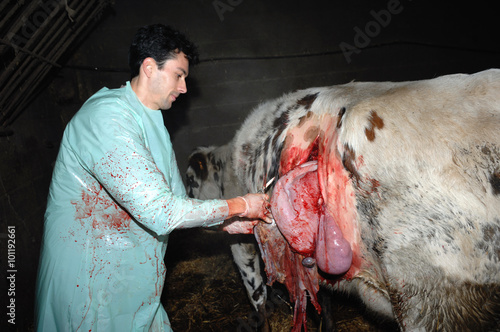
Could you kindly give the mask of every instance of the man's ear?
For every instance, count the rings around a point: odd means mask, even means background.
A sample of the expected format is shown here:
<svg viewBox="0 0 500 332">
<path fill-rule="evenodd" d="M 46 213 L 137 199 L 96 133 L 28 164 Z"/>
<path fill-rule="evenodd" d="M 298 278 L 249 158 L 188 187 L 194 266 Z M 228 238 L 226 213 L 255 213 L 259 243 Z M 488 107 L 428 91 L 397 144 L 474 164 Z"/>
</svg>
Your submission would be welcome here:
<svg viewBox="0 0 500 332">
<path fill-rule="evenodd" d="M 141 66 L 141 69 L 145 75 L 149 78 L 152 74 L 154 70 L 155 70 L 157 66 L 156 61 L 152 58 L 150 57 L 148 57 L 144 59 Z"/>
</svg>

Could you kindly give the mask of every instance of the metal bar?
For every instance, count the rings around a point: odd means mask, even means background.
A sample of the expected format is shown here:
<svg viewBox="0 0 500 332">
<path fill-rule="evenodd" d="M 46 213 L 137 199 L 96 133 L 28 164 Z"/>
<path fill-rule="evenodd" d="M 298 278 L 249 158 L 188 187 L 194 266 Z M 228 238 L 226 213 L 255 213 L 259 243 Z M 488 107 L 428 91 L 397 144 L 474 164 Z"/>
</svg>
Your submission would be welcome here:
<svg viewBox="0 0 500 332">
<path fill-rule="evenodd" d="M 31 100 L 31 98 L 24 98 L 28 86 L 34 90 L 38 88 L 44 77 L 52 68 L 46 64 L 32 71 L 28 82 L 18 87 L 17 94 L 13 99 L 8 102 L 7 112 L 0 120 L 0 122 L 8 125 L 13 122 L 24 108 Z M 89 22 L 93 20 L 95 15 L 100 13 L 108 4 L 108 2 L 98 2 L 97 5 L 87 3 L 88 6 L 81 8 L 80 6 L 76 12 L 75 21 L 83 17 L 84 19 L 78 26 L 77 30 L 71 31 L 66 30 L 59 40 L 62 40 L 64 47 L 60 47 L 60 44 L 56 45 L 58 47 L 53 47 L 48 57 L 50 59 L 59 59 L 67 48 L 80 34 L 89 24 Z M 33 65 L 33 61 L 30 62 L 32 63 L 23 65 L 23 69 L 27 68 L 28 73 Z M 68 21 L 63 22 L 63 27 L 68 24 Z M 44 51 L 48 46 L 39 51 Z M 88 15 L 86 15 L 88 11 L 92 12 Z"/>
<path fill-rule="evenodd" d="M 39 55 L 25 48 L 20 48 L 16 46 L 18 51 L 25 53 L 29 55 L 34 58 L 47 63 L 55 67 L 62 67 L 59 64 L 49 59 Z M 0 43 L 6 45 L 13 47 L 15 46 L 13 45 L 12 45 L 11 41 L 3 39 L 0 39 Z"/>
<path fill-rule="evenodd" d="M 6 104 L 3 111 L 3 115 L 0 119 L 0 123 L 6 123 L 8 118 L 12 116 L 20 107 L 13 105 L 18 105 L 20 99 L 24 100 L 26 91 L 28 87 L 34 89 L 41 72 L 47 72 L 52 68 L 46 68 L 42 66 L 34 59 L 24 56 L 23 62 L 16 68 L 14 73 L 10 76 L 10 81 L 15 81 L 6 84 L 7 88 L 3 95 L 7 96 L 5 103 Z M 43 54 L 49 51 L 49 59 L 54 59 L 53 54 L 60 50 L 63 52 L 66 48 L 59 43 L 65 43 L 66 36 L 72 33 L 72 30 L 67 27 L 69 21 L 66 15 L 58 15 L 55 22 L 51 24 L 48 31 L 41 31 L 45 29 L 40 29 L 32 37 L 29 41 L 29 45 L 34 44 L 34 53 Z M 48 26 L 49 22 L 45 22 L 40 26 Z M 38 40 L 41 33 L 44 33 L 42 39 Z M 8 100 L 11 95 L 13 95 L 13 99 Z M 94 5 L 91 3 L 86 3 L 90 6 Z M 82 2 L 83 7 L 86 2 Z M 20 72 L 20 76 L 15 75 Z"/>
<path fill-rule="evenodd" d="M 7 27 L 6 23 L 18 10 L 18 9 L 22 8 L 22 4 L 18 4 L 20 3 L 18 1 L 6 14 L 5 12 L 0 22 L 0 29 L 4 27 Z M 6 5 L 9 1 L 4 1 L 0 8 L 0 12 L 4 12 Z"/>
<path fill-rule="evenodd" d="M 38 36 L 42 33 L 44 29 L 39 29 L 42 27 L 49 24 L 49 22 L 45 22 L 39 27 L 34 31 L 33 35 L 29 36 L 22 35 L 20 31 L 27 21 L 30 22 L 27 19 L 38 6 L 38 1 L 32 1 L 26 10 L 21 16 L 21 17 L 13 26 L 7 36 L 8 39 L 12 39 L 15 37 L 17 41 L 20 38 L 28 38 L 26 44 L 22 47 L 25 49 L 30 50 L 32 45 L 37 45 L 38 40 Z M 15 59 L 6 67 L 4 71 L 0 77 L 0 86 L 5 86 L 6 82 L 11 76 L 13 72 L 19 70 L 18 64 L 23 62 L 26 58 L 26 54 L 21 53 L 17 52 Z M 50 13 L 49 17 L 54 16 L 54 11 Z M 56 14 L 59 9 L 60 8 L 56 8 Z M 17 46 L 14 41 L 13 45 Z M 34 25 L 33 23 L 30 24 Z"/>
</svg>

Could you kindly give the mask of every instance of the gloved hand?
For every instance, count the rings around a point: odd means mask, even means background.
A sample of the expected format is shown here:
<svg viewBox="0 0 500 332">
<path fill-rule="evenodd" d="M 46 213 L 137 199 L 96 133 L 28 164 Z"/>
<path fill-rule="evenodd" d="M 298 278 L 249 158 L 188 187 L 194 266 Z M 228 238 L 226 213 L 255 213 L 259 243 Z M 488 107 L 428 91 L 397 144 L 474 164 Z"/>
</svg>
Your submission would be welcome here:
<svg viewBox="0 0 500 332">
<path fill-rule="evenodd" d="M 252 234 L 254 226 L 258 224 L 262 220 L 268 223 L 273 223 L 272 216 L 270 209 L 269 196 L 265 194 L 248 194 L 243 197 L 239 196 L 228 200 L 228 205 L 230 210 L 230 216 L 219 228 L 231 234 Z M 241 213 L 243 207 L 245 207 L 245 211 Z M 237 212 L 231 212 L 232 211 L 239 211 Z"/>
<path fill-rule="evenodd" d="M 246 204 L 246 211 L 238 216 L 243 217 L 250 219 L 261 219 L 268 223 L 272 223 L 272 215 L 270 209 L 269 196 L 266 194 L 247 194 L 244 196 L 238 198 L 242 198 Z"/>
<path fill-rule="evenodd" d="M 253 234 L 253 229 L 260 221 L 259 219 L 253 220 L 242 220 L 238 217 L 234 217 L 224 221 L 224 223 L 220 227 L 221 230 L 229 233 L 230 234 Z"/>
</svg>

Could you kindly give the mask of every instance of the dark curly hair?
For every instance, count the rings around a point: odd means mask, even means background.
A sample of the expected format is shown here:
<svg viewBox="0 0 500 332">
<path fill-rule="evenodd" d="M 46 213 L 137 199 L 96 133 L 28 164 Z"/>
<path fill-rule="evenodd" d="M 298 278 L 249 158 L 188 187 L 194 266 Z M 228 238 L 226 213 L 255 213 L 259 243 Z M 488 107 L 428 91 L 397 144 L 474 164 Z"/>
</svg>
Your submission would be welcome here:
<svg viewBox="0 0 500 332">
<path fill-rule="evenodd" d="M 143 61 L 148 57 L 153 58 L 161 69 L 167 60 L 174 58 L 180 51 L 185 54 L 191 65 L 199 63 L 199 57 L 197 47 L 191 42 L 181 33 L 172 27 L 161 24 L 154 24 L 141 27 L 137 32 L 133 40 L 129 50 L 129 64 L 131 72 L 131 79 L 139 74 L 139 69 Z"/>
</svg>

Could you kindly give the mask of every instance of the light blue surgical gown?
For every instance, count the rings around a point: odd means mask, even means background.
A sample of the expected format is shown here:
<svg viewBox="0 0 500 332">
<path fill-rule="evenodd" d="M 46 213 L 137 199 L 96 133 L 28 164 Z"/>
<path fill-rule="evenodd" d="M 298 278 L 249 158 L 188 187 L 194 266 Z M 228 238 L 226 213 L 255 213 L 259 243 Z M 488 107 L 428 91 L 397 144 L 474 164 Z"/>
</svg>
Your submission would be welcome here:
<svg viewBox="0 0 500 332">
<path fill-rule="evenodd" d="M 103 88 L 87 101 L 68 124 L 63 136 L 49 191 L 36 293 L 36 331 L 171 331 L 169 320 L 160 300 L 166 273 L 164 258 L 169 234 L 173 229 L 218 225 L 228 216 L 227 202 L 221 200 L 201 201 L 187 198 L 168 133 L 164 126 L 161 111 L 146 108 L 139 100 L 128 82 L 126 86 L 118 89 Z"/>
</svg>

